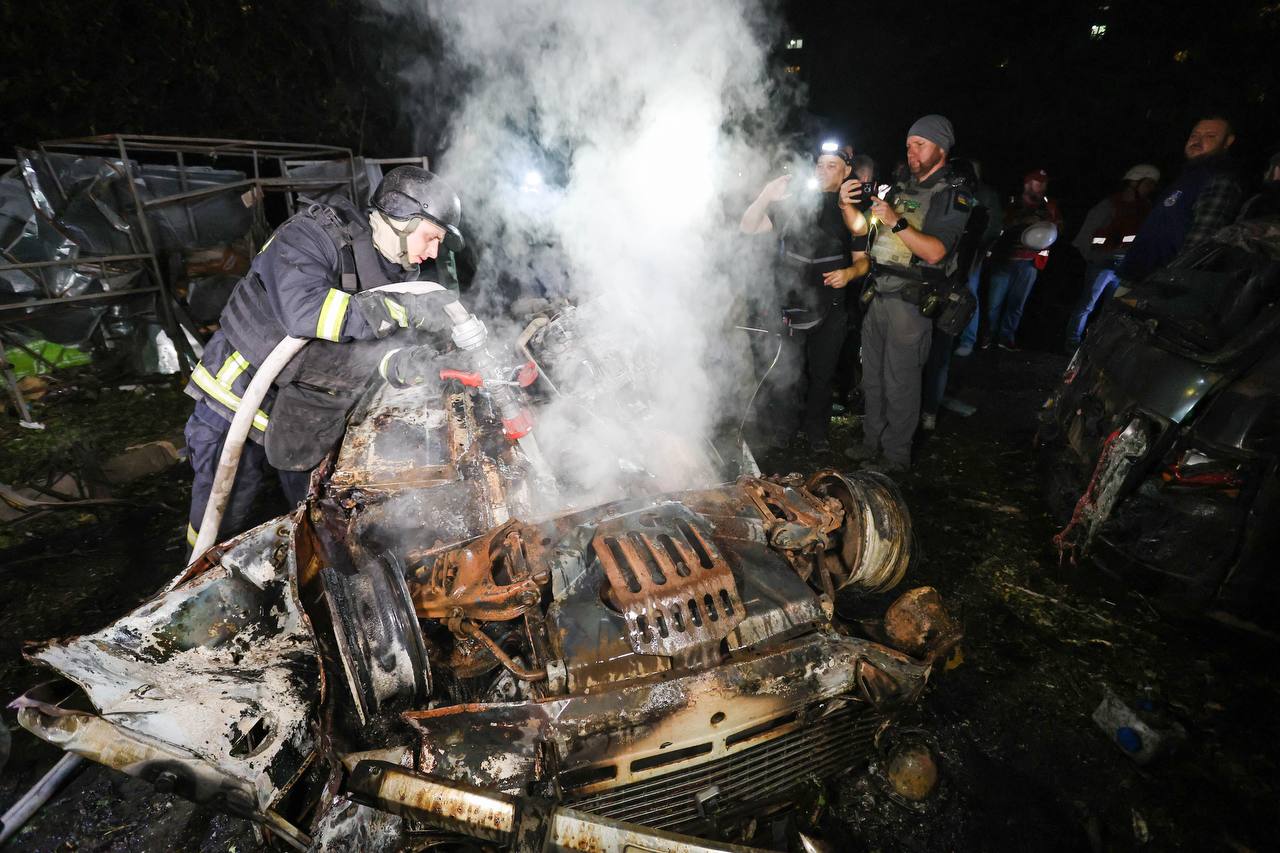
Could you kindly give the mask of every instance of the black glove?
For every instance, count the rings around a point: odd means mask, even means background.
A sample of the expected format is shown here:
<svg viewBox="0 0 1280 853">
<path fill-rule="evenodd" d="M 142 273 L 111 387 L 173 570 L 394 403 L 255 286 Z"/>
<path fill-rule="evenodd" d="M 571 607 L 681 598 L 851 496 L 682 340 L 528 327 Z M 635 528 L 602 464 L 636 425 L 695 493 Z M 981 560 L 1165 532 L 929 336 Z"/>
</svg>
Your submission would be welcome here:
<svg viewBox="0 0 1280 853">
<path fill-rule="evenodd" d="M 383 338 L 399 328 L 413 328 L 426 331 L 445 332 L 451 328 L 450 320 L 443 310 L 444 306 L 456 300 L 456 296 L 448 291 L 438 291 L 422 294 L 382 291 L 366 291 L 355 294 L 351 302 L 373 330 L 376 337 Z"/>
<path fill-rule="evenodd" d="M 404 387 L 421 385 L 429 383 L 440 383 L 439 374 L 441 366 L 438 360 L 439 353 L 432 347 L 425 345 L 395 349 L 384 357 L 379 367 L 379 373 L 391 384 L 396 387 Z"/>
</svg>

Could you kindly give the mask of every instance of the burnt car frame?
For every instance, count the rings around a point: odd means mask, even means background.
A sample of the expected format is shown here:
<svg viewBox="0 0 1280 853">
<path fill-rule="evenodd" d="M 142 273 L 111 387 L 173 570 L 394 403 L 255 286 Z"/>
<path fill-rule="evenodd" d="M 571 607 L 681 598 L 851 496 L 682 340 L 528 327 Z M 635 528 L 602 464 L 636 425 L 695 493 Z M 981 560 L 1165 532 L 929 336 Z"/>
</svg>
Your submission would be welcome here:
<svg viewBox="0 0 1280 853">
<path fill-rule="evenodd" d="M 382 384 L 355 406 L 342 443 L 313 474 L 310 496 L 298 509 L 208 550 L 153 599 L 98 633 L 31 645 L 28 656 L 62 675 L 12 702 L 25 729 L 72 752 L 255 821 L 269 834 L 298 849 L 396 849 L 406 838 L 463 845 L 475 837 L 524 849 L 606 849 L 627 839 L 655 850 L 731 849 L 689 835 L 739 839 L 758 818 L 789 806 L 804 782 L 853 769 L 882 748 L 894 713 L 918 699 L 936 663 L 961 637 L 935 595 L 903 595 L 881 622 L 847 621 L 837 614 L 836 597 L 857 590 L 887 590 L 901 581 L 911 561 L 911 519 L 891 480 L 871 473 L 762 478 L 746 472 L 727 484 L 658 493 L 643 475 L 613 501 L 546 512 L 545 478 L 536 477 L 487 393 L 457 385 L 400 389 Z M 570 363 L 594 362 L 588 397 L 608 375 L 567 314 L 530 324 L 520 345 L 556 375 L 562 396 L 577 393 Z"/>
<path fill-rule="evenodd" d="M 1274 631 L 1273 602 L 1280 585 L 1272 556 L 1280 533 L 1274 523 L 1280 503 L 1277 455 L 1280 450 L 1280 223 L 1271 218 L 1235 224 L 1117 297 L 1073 357 L 1060 386 L 1044 406 L 1037 438 L 1048 499 L 1066 524 L 1054 541 L 1064 557 L 1092 555 L 1108 570 L 1151 592 L 1174 612 L 1205 614 Z"/>
</svg>

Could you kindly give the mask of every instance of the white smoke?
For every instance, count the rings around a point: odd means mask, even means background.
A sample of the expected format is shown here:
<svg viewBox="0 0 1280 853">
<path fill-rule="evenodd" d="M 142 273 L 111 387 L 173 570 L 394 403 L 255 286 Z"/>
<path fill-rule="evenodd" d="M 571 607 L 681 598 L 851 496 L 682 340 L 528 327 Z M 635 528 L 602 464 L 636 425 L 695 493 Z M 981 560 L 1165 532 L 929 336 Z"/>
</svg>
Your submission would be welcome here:
<svg viewBox="0 0 1280 853">
<path fill-rule="evenodd" d="M 452 181 L 463 198 L 465 222 L 481 250 L 474 293 L 490 293 L 500 273 L 568 291 L 575 301 L 603 300 L 609 307 L 593 313 L 603 339 L 641 343 L 659 357 L 639 380 L 663 428 L 699 439 L 742 398 L 744 340 L 727 318 L 766 277 L 757 252 L 747 252 L 735 225 L 769 167 L 773 92 L 766 71 L 768 42 L 778 37 L 767 10 L 752 2 L 665 0 L 441 0 L 370 0 L 405 28 L 427 27 L 443 43 L 443 56 L 410 62 L 403 72 L 413 116 L 448 122 L 447 143 L 434 154 L 433 168 Z M 543 448 L 574 447 L 583 458 L 600 448 L 600 479 L 617 462 L 605 449 L 635 441 L 633 435 L 609 434 L 605 422 L 552 413 L 538 427 Z M 449 113 L 441 107 L 446 98 L 461 104 Z M 688 465 L 686 481 L 705 477 Z"/>
</svg>

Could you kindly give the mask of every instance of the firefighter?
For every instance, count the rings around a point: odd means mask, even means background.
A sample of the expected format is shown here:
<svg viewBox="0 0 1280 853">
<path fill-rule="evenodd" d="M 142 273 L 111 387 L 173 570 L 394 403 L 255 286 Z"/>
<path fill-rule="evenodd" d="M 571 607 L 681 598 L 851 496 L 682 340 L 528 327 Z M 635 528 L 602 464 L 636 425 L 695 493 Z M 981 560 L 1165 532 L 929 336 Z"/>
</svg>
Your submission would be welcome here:
<svg viewBox="0 0 1280 853">
<path fill-rule="evenodd" d="M 429 342 L 393 349 L 386 337 L 405 328 L 436 335 L 457 334 L 441 308 L 457 297 L 437 284 L 418 285 L 418 293 L 374 291 L 382 285 L 418 280 L 422 265 L 436 258 L 442 246 L 455 253 L 462 248 L 460 199 L 443 180 L 423 168 L 404 166 L 389 171 L 373 194 L 369 210 L 361 212 L 344 199 L 331 204 L 315 204 L 281 224 L 254 259 L 246 276 L 238 283 L 220 317 L 220 328 L 206 347 L 185 391 L 197 401 L 184 433 L 194 474 L 187 538 L 194 546 L 229 426 L 256 369 L 285 335 L 311 340 L 278 377 L 256 414 L 241 456 L 236 481 L 216 541 L 244 531 L 255 496 L 268 477 L 277 474 L 286 499 L 293 505 L 305 498 L 311 471 L 340 437 L 348 410 L 377 371 L 399 384 L 426 379 L 434 351 Z M 483 340 L 484 326 L 474 318 L 462 334 Z"/>
</svg>

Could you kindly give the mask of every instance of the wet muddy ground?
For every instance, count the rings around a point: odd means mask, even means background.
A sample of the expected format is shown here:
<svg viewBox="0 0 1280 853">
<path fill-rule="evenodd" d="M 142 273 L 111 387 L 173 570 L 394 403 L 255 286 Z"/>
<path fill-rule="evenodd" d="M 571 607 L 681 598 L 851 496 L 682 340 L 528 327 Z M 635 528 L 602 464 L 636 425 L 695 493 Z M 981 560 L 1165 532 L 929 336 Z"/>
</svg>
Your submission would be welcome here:
<svg viewBox="0 0 1280 853">
<path fill-rule="evenodd" d="M 954 363 L 952 391 L 979 408 L 971 419 L 946 414 L 919 450 L 916 468 L 899 479 L 913 513 L 924 556 L 908 585 L 935 585 L 964 621 L 966 635 L 957 665 L 937 675 L 920 706 L 902 724 L 918 728 L 941 754 L 941 787 L 933 800 L 915 807 L 889 797 L 879 771 L 843 780 L 820 822 L 840 850 L 1259 850 L 1271 848 L 1278 805 L 1275 743 L 1280 739 L 1275 648 L 1256 639 L 1159 615 L 1148 600 L 1090 566 L 1059 566 L 1048 541 L 1055 530 L 1034 481 L 1033 416 L 1066 360 L 1046 353 L 989 351 Z M 126 508 L 52 517 L 4 534 L 0 552 L 0 696 L 12 697 L 40 679 L 41 673 L 20 660 L 21 641 L 91 630 L 107 623 L 156 590 L 181 564 L 188 475 L 181 467 L 135 482 L 120 495 L 132 501 Z M 258 847 L 247 824 L 154 792 L 148 785 L 91 765 L 5 849 L 17 850 L 252 850 Z M 50 428 L 42 435 L 18 430 L 8 418 L 0 424 L 0 481 L 12 482 L 25 465 L 67 453 L 109 454 L 135 442 L 179 433 L 189 405 L 173 386 L 161 385 L 134 391 L 78 391 L 38 412 Z M 1115 746 L 1090 719 L 1107 686 L 1129 702 L 1144 701 L 1186 730 L 1177 751 L 1141 768 Z M 13 738 L 13 753 L 0 774 L 0 809 L 7 808 L 59 755 L 17 728 L 11 712 L 2 713 Z M 837 420 L 834 452 L 817 456 L 789 447 L 762 452 L 761 464 L 771 473 L 846 465 L 839 451 L 857 439 L 856 418 Z"/>
</svg>

